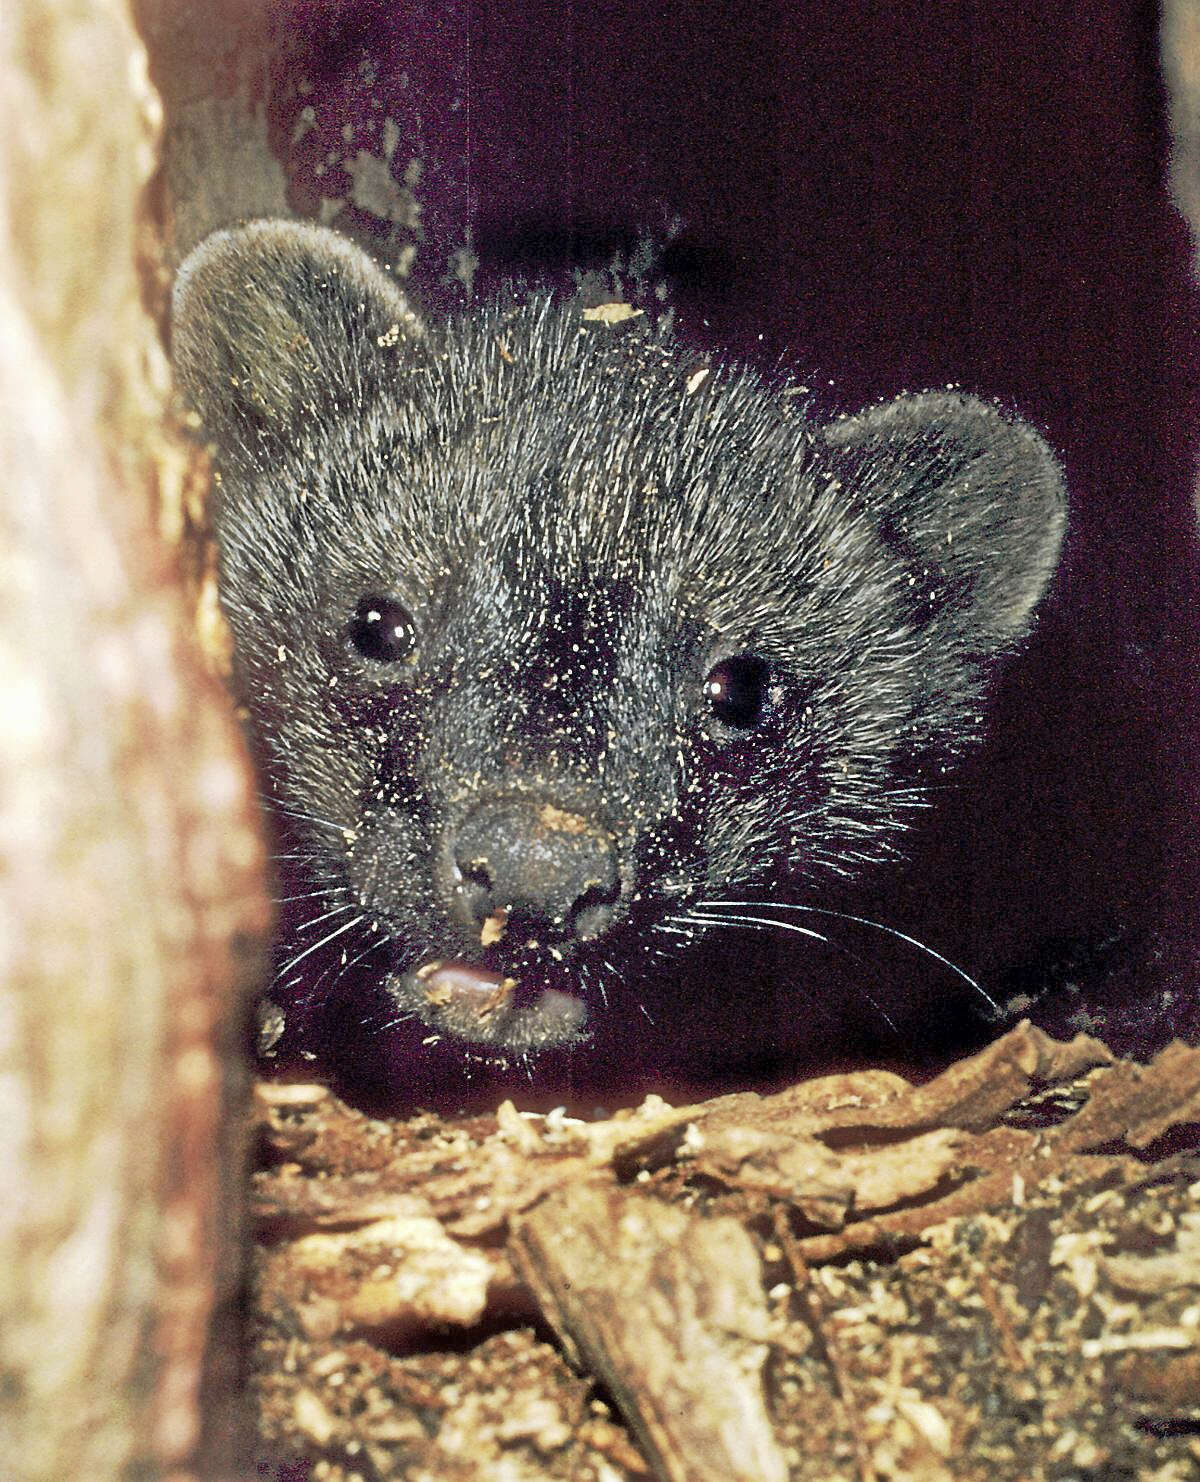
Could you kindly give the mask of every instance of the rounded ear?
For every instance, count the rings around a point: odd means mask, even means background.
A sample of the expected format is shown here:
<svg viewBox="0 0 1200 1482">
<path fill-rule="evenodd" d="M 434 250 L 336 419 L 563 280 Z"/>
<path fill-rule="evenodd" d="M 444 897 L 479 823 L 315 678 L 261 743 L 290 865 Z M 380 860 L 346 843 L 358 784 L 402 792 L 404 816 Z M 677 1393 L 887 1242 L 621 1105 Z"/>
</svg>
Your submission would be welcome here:
<svg viewBox="0 0 1200 1482">
<path fill-rule="evenodd" d="M 335 410 L 352 411 L 365 403 L 387 370 L 394 345 L 421 335 L 421 327 L 402 292 L 363 250 L 331 230 L 301 221 L 262 220 L 212 234 L 190 254 L 179 269 L 173 292 L 172 356 L 180 386 L 221 453 L 230 458 L 261 458 L 271 445 L 292 439 L 304 424 Z"/>
<path fill-rule="evenodd" d="M 1057 568 L 1066 522 L 1066 497 L 1061 465 L 1043 438 L 1027 423 L 961 392 L 907 394 L 825 426 L 821 435 L 845 484 L 872 512 L 885 541 L 907 562 L 930 622 L 951 613 L 964 641 L 982 652 L 1005 647 L 1025 634 Z"/>
</svg>

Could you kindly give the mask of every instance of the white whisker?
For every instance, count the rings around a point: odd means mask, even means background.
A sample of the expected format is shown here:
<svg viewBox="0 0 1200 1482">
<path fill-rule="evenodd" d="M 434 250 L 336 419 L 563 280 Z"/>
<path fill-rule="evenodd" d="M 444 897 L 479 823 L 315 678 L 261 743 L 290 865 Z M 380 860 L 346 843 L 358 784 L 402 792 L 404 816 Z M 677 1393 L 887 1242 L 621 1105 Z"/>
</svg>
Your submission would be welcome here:
<svg viewBox="0 0 1200 1482">
<path fill-rule="evenodd" d="M 311 945 L 288 962 L 275 976 L 274 982 L 278 982 L 284 973 L 290 972 L 300 962 L 316 951 L 363 921 L 362 915 L 356 915 L 319 941 Z"/>
<path fill-rule="evenodd" d="M 828 944 L 828 937 L 817 931 L 791 922 L 775 920 L 765 916 L 734 915 L 723 912 L 710 915 L 703 915 L 700 908 L 696 908 L 689 918 L 696 922 L 707 925 L 716 925 L 727 922 L 773 930 L 780 930 L 797 934 Z"/>
<path fill-rule="evenodd" d="M 304 922 L 296 928 L 296 935 L 304 933 L 337 916 L 353 909 L 351 903 L 341 903 L 329 911 L 317 917 Z"/>
<path fill-rule="evenodd" d="M 766 903 L 758 902 L 717 900 L 704 902 L 698 909 L 714 912 L 713 920 L 736 919 L 725 915 L 727 909 L 741 910 L 763 908 L 775 911 L 799 911 L 833 919 L 843 920 L 884 933 L 911 946 L 947 968 L 974 991 L 997 1016 L 1001 1013 L 1000 1006 L 972 976 L 938 951 L 899 929 L 872 919 L 837 910 L 796 903 Z"/>
<path fill-rule="evenodd" d="M 707 925 L 738 924 L 765 931 L 785 930 L 802 935 L 843 951 L 847 950 L 826 936 L 811 929 L 792 923 L 761 916 L 729 915 L 722 913 L 706 916 L 697 912 L 693 918 Z M 898 1033 L 898 1027 L 891 1016 L 875 996 L 858 983 L 855 989 L 879 1015 L 893 1033 Z"/>
</svg>

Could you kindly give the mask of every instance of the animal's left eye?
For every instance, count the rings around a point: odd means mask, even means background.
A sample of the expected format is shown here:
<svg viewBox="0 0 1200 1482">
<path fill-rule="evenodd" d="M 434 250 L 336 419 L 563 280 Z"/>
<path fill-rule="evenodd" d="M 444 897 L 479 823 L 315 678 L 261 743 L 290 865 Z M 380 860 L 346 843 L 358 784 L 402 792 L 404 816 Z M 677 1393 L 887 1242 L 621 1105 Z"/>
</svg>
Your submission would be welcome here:
<svg viewBox="0 0 1200 1482">
<path fill-rule="evenodd" d="M 762 718 L 768 702 L 769 664 L 756 655 L 748 653 L 722 660 L 709 671 L 704 688 L 713 716 L 722 723 L 736 729 L 748 730 L 756 726 Z"/>
<path fill-rule="evenodd" d="M 358 603 L 349 628 L 350 641 L 365 658 L 379 662 L 393 662 L 404 659 L 412 650 L 416 640 L 416 627 L 410 614 L 400 603 L 389 597 L 371 594 L 363 597 Z"/>
</svg>

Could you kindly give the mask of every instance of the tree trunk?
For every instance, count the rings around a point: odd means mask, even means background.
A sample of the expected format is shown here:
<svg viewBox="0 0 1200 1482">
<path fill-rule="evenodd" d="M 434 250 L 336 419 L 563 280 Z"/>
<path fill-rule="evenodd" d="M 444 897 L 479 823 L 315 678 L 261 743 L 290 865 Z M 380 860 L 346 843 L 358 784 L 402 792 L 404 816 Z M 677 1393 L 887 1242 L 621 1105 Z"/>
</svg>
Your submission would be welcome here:
<svg viewBox="0 0 1200 1482">
<path fill-rule="evenodd" d="M 189 457 L 162 424 L 169 378 L 138 270 L 142 194 L 156 158 L 157 98 L 146 79 L 145 56 L 120 0 L 8 0 L 0 17 L 0 867 L 0 1453 L 7 1476 L 27 1482 L 143 1476 L 196 1465 L 209 1318 L 233 1270 L 227 1137 L 235 982 L 253 965 L 264 924 L 258 846 L 243 759 L 223 698 L 199 666 L 172 572 L 151 528 L 177 507 Z"/>
</svg>

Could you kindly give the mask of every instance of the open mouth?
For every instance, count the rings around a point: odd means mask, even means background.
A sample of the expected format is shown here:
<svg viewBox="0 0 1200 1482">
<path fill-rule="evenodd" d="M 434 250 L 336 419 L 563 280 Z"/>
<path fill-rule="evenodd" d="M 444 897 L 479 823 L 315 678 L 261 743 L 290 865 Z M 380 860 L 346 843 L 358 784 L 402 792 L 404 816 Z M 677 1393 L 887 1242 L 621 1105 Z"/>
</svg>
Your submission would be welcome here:
<svg viewBox="0 0 1200 1482">
<path fill-rule="evenodd" d="M 532 968 L 513 973 L 460 959 L 434 959 L 390 978 L 388 986 L 402 1007 L 411 1009 L 432 1028 L 477 1043 L 500 1045 L 518 1051 L 581 1042 L 587 1038 L 587 1004 L 581 994 L 571 991 L 569 975 L 561 974 L 560 981 L 550 982 L 543 971 Z"/>
</svg>

